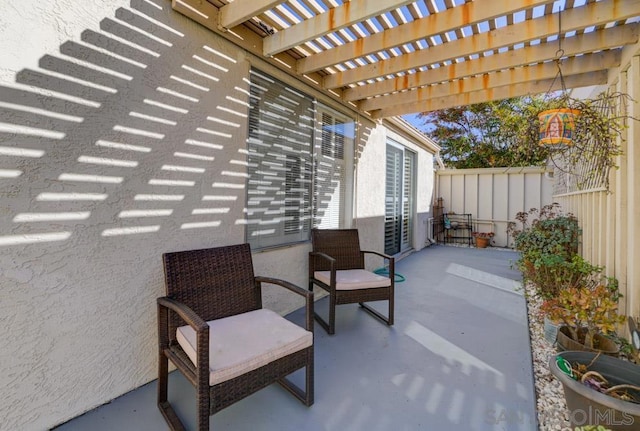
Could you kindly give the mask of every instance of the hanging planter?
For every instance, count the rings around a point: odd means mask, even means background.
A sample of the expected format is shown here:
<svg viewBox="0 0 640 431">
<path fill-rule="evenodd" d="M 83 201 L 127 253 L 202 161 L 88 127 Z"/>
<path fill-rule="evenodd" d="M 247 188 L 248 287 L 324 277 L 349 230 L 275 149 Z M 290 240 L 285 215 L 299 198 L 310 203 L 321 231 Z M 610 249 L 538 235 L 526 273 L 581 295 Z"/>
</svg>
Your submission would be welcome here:
<svg viewBox="0 0 640 431">
<path fill-rule="evenodd" d="M 580 114 L 580 110 L 565 108 L 554 109 L 546 110 L 538 114 L 538 118 L 540 123 L 539 136 L 539 144 L 545 146 L 553 148 L 560 148 L 573 145 L 573 141 L 575 133 L 575 117 Z"/>
</svg>

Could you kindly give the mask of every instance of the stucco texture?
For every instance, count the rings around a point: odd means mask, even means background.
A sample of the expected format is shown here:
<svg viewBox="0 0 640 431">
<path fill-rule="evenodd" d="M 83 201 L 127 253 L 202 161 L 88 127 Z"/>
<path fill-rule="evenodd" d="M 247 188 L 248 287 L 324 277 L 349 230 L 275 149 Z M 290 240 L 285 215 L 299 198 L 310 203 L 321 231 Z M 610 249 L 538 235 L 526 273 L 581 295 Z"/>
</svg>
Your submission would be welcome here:
<svg viewBox="0 0 640 431">
<path fill-rule="evenodd" d="M 134 1 L 129 5 L 107 2 L 66 1 L 38 2 L 35 16 L 26 17 L 24 2 L 3 3 L 2 21 L 13 22 L 11 38 L 0 40 L 4 63 L 0 99 L 1 119 L 0 130 L 0 258 L 2 295 L 0 317 L 5 328 L 0 356 L 3 402 L 0 406 L 0 430 L 42 430 L 58 424 L 156 378 L 156 298 L 164 293 L 161 252 L 244 242 L 244 184 L 247 176 L 245 155 L 248 64 L 240 52 L 171 10 L 169 1 Z M 32 33 L 26 28 L 46 29 L 50 34 Z M 38 51 L 37 68 L 32 50 Z M 38 48 L 46 40 L 46 52 Z M 23 54 L 25 63 L 18 67 Z"/>
</svg>

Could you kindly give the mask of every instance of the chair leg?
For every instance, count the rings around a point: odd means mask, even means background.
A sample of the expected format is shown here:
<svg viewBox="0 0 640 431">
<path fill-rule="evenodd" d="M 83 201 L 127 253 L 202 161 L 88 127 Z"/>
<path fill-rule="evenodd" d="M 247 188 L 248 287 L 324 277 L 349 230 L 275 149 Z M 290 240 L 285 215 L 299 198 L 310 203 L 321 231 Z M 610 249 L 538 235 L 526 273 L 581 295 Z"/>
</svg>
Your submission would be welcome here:
<svg viewBox="0 0 640 431">
<path fill-rule="evenodd" d="M 159 357 L 159 372 L 158 381 L 157 402 L 159 410 L 172 431 L 185 431 L 186 429 L 182 423 L 174 410 L 168 401 L 168 359 L 161 350 Z"/>
<path fill-rule="evenodd" d="M 312 345 L 308 352 L 307 364 L 305 372 L 306 382 L 306 395 L 305 404 L 310 407 L 314 402 L 314 349 Z"/>
<path fill-rule="evenodd" d="M 295 384 L 289 379 L 286 376 L 279 379 L 278 383 L 289 392 L 307 406 L 311 406 L 314 402 L 314 355 L 313 346 L 307 349 L 307 357 L 305 369 L 305 390 L 303 391 L 299 386 Z"/>
<path fill-rule="evenodd" d="M 391 326 L 394 324 L 393 313 L 393 306 L 390 300 L 389 302 L 389 317 L 385 316 L 381 313 L 364 303 L 359 303 L 360 306 L 366 311 L 375 317 L 381 320 L 389 326 Z"/>
<path fill-rule="evenodd" d="M 196 394 L 197 416 L 197 427 L 198 431 L 209 431 L 210 409 L 210 389 L 208 385 L 208 378 L 205 385 L 207 386 L 200 385 L 196 387 Z"/>
<path fill-rule="evenodd" d="M 329 335 L 333 335 L 335 332 L 335 297 L 329 294 L 329 322 L 326 321 L 314 310 L 313 314 L 314 318 L 320 325 Z M 310 281 L 309 284 L 309 290 L 313 291 L 314 282 Z"/>
<path fill-rule="evenodd" d="M 336 300 L 335 295 L 330 295 L 329 317 L 329 334 L 335 334 L 335 330 Z"/>
<path fill-rule="evenodd" d="M 159 352 L 158 374 L 157 401 L 159 405 L 168 401 L 168 360 L 162 351 Z"/>
<path fill-rule="evenodd" d="M 335 327 L 332 328 L 318 313 L 314 311 L 314 317 L 315 319 L 320 325 L 329 335 L 333 335 L 335 331 Z"/>
</svg>

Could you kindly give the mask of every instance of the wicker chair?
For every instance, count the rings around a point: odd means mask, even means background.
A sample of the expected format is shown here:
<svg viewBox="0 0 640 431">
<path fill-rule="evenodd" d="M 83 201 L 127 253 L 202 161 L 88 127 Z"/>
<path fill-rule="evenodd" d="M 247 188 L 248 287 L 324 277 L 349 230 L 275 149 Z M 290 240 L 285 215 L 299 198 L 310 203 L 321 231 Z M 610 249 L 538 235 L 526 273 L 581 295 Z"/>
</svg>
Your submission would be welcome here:
<svg viewBox="0 0 640 431">
<path fill-rule="evenodd" d="M 254 276 L 251 252 L 248 244 L 206 249 L 167 253 L 163 257 L 167 297 L 158 298 L 159 369 L 158 390 L 158 407 L 172 430 L 186 429 L 168 401 L 168 360 L 196 387 L 197 429 L 201 431 L 209 430 L 209 416 L 276 381 L 308 406 L 313 404 L 314 384 L 313 317 L 313 296 L 311 292 L 281 280 Z M 304 297 L 306 302 L 306 329 L 269 310 L 262 308 L 261 283 L 279 285 Z M 306 392 L 300 389 L 285 377 L 293 372 L 306 367 Z"/>
<path fill-rule="evenodd" d="M 330 334 L 335 334 L 335 311 L 336 305 L 358 303 L 367 311 L 389 325 L 394 325 L 394 258 L 385 254 L 373 251 L 364 251 L 360 249 L 359 237 L 357 229 L 336 229 L 328 230 L 312 229 L 312 250 L 309 255 L 309 290 L 313 290 L 313 286 L 317 285 L 329 293 L 329 316 L 328 323 L 315 312 L 314 317 L 323 328 Z M 364 258 L 367 253 L 380 256 L 388 261 L 388 278 L 364 269 Z M 364 303 L 371 301 L 388 301 L 388 316 L 386 317 Z"/>
</svg>

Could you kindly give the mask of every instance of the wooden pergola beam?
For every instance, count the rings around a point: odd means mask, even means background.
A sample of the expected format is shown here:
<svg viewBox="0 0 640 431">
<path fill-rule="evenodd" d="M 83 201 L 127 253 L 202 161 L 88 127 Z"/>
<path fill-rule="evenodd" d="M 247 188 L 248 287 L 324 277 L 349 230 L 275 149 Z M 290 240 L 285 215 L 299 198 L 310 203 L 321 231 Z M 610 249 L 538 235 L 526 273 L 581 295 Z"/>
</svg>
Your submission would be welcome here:
<svg viewBox="0 0 640 431">
<path fill-rule="evenodd" d="M 558 67 L 555 61 L 550 62 L 506 70 L 448 82 L 440 84 L 373 98 L 363 101 L 359 106 L 360 110 L 367 111 L 386 109 L 394 106 L 438 98 L 445 98 L 453 95 L 497 88 L 506 85 L 514 85 L 532 82 L 538 82 L 558 77 Z M 577 75 L 583 73 L 601 71 L 605 69 L 619 66 L 621 62 L 621 49 L 569 58 L 560 63 L 565 78 L 571 75 Z"/>
<path fill-rule="evenodd" d="M 228 29 L 236 26 L 251 18 L 260 14 L 276 6 L 282 2 L 282 0 L 235 0 L 233 2 L 223 6 L 219 9 L 219 27 Z"/>
<path fill-rule="evenodd" d="M 427 112 L 461 106 L 471 105 L 483 102 L 544 93 L 548 91 L 557 91 L 562 89 L 559 80 L 548 79 L 512 85 L 507 84 L 500 87 L 451 95 L 446 97 L 426 99 L 371 112 L 373 118 L 378 119 L 420 112 Z M 595 85 L 603 85 L 607 83 L 607 70 L 569 76 L 565 79 L 566 87 L 571 88 L 583 87 Z"/>
<path fill-rule="evenodd" d="M 535 6 L 552 2 L 548 0 L 480 0 L 464 4 L 384 31 L 305 58 L 298 60 L 297 69 L 298 73 L 306 73 L 319 70 L 333 65 L 391 48 L 424 39 L 446 32 L 455 30 L 464 25 L 470 25 L 513 13 Z"/>
<path fill-rule="evenodd" d="M 240 47 L 250 53 L 259 57 L 262 57 L 262 48 L 263 38 L 253 31 L 245 26 L 239 25 L 228 31 L 219 28 L 219 9 L 208 2 L 203 0 L 172 0 L 171 4 L 173 9 Z M 302 76 L 291 73 L 295 65 L 296 59 L 287 52 L 283 52 L 272 57 L 264 58 L 264 60 L 279 69 L 289 74 L 297 79 L 304 80 L 305 83 L 322 92 L 326 95 L 334 99 L 341 99 L 341 90 L 326 91 L 320 85 L 322 78 L 318 73 L 312 73 Z"/>
<path fill-rule="evenodd" d="M 325 88 L 337 88 L 362 81 L 418 68 L 426 65 L 438 63 L 521 43 L 556 35 L 558 30 L 558 16 L 556 14 L 523 22 L 484 33 L 442 44 L 408 54 L 331 75 L 324 78 L 323 84 Z M 588 26 L 600 25 L 640 15 L 640 0 L 606 0 L 566 11 L 562 15 L 562 32 L 580 30 Z"/>
<path fill-rule="evenodd" d="M 360 0 L 352 0 L 340 6 L 290 27 L 265 38 L 263 45 L 263 52 L 264 56 L 270 56 L 302 44 L 343 28 L 408 4 L 416 0 L 390 0 L 382 1 Z"/>
<path fill-rule="evenodd" d="M 460 63 L 454 63 L 448 66 L 415 73 L 370 84 L 362 85 L 343 91 L 343 100 L 348 101 L 354 101 L 376 96 L 439 83 L 475 75 L 489 73 L 530 64 L 543 62 L 556 57 L 557 45 L 553 43 L 545 43 L 538 45 L 525 47 L 520 50 L 512 50 L 494 55 Z M 563 45 L 564 55 L 570 57 L 598 50 L 605 50 L 632 44 L 638 42 L 640 31 L 640 24 L 632 24 L 584 34 L 570 38 Z"/>
</svg>

